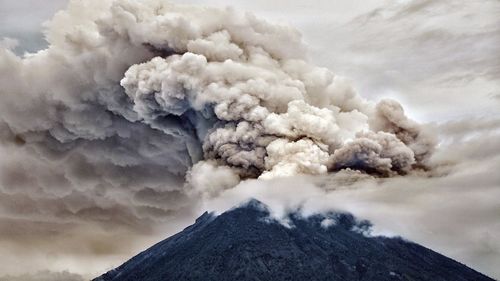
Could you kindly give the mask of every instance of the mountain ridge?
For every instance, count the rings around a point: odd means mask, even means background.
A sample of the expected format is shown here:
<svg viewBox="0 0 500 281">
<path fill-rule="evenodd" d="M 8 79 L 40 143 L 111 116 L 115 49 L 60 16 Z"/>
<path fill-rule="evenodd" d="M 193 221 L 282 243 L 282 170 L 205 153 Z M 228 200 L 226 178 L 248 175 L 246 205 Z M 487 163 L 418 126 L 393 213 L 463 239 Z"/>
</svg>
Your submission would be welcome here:
<svg viewBox="0 0 500 281">
<path fill-rule="evenodd" d="M 340 213 L 331 213 L 314 215 L 306 218 L 297 213 L 291 213 L 288 217 L 291 225 L 287 226 L 270 218 L 270 213 L 266 206 L 257 200 L 251 200 L 217 216 L 206 212 L 197 219 L 193 225 L 147 249 L 117 268 L 93 280 L 96 281 L 133 281 L 186 280 L 316 280 L 366 280 L 377 281 L 388 280 L 479 281 L 492 279 L 462 264 L 417 244 L 401 239 L 367 235 L 371 225 L 366 221 L 359 221 L 350 214 Z"/>
</svg>

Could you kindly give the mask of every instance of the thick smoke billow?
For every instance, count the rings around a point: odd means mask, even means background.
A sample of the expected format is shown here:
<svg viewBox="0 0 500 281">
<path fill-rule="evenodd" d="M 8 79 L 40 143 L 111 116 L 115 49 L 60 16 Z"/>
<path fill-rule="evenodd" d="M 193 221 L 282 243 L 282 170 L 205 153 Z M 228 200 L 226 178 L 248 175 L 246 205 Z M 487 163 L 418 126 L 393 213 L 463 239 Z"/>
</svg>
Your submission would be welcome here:
<svg viewBox="0 0 500 281">
<path fill-rule="evenodd" d="M 73 1 L 66 11 L 59 12 L 49 24 L 46 36 L 50 44 L 48 49 L 20 58 L 6 47 L 0 50 L 0 122 L 5 149 L 16 152 L 1 160 L 2 172 L 0 179 L 6 192 L 13 196 L 19 188 L 31 189 L 32 195 L 50 201 L 62 198 L 85 203 L 77 207 L 60 206 L 63 211 L 54 211 L 54 215 L 69 218 L 84 210 L 92 218 L 111 215 L 109 210 L 121 206 L 139 206 L 126 215 L 138 220 L 161 217 L 173 210 L 184 208 L 192 194 L 214 195 L 246 178 L 268 179 L 303 174 L 324 174 L 344 169 L 358 170 L 378 177 L 406 174 L 416 169 L 425 169 L 427 160 L 434 147 L 434 141 L 417 123 L 406 117 L 401 106 L 394 100 L 383 100 L 375 104 L 360 97 L 346 80 L 328 70 L 308 63 L 300 34 L 293 28 L 269 23 L 253 16 L 232 10 L 176 5 L 159 0 L 137 1 L 109 0 L 105 1 Z"/>
<path fill-rule="evenodd" d="M 394 100 L 384 100 L 375 105 L 361 98 L 345 81 L 328 70 L 307 63 L 300 34 L 292 28 L 271 24 L 247 14 L 241 14 L 229 9 L 223 10 L 169 4 L 164 1 L 130 1 L 120 0 L 95 3 L 72 3 L 67 11 L 59 13 L 51 23 L 47 36 L 50 42 L 50 48 L 24 58 L 17 57 L 7 49 L 3 49 L 1 57 L 2 89 L 1 117 L 13 140 L 33 150 L 43 158 L 87 165 L 87 173 L 96 173 L 113 181 L 134 181 L 126 177 L 118 179 L 108 173 L 121 175 L 126 171 L 135 178 L 144 176 L 151 181 L 161 177 L 163 189 L 175 189 L 180 181 L 163 179 L 182 178 L 192 165 L 210 165 L 214 169 L 222 169 L 241 178 L 269 178 L 302 174 L 320 174 L 348 168 L 384 176 L 407 173 L 423 164 L 435 145 L 419 125 L 405 116 L 402 107 Z M 199 167 L 190 172 L 191 182 L 198 176 Z M 74 175 L 80 180 L 87 175 Z"/>
<path fill-rule="evenodd" d="M 45 35 L 49 43 L 48 49 L 18 57 L 10 48 L 15 46 L 6 40 L 0 49 L 0 186 L 0 205 L 6 219 L 0 219 L 0 224 L 11 225 L 13 217 L 23 217 L 37 222 L 41 232 L 48 232 L 52 229 L 67 229 L 68 233 L 79 232 L 84 224 L 97 222 L 104 232 L 110 227 L 134 229 L 135 233 L 148 233 L 153 223 L 180 213 L 189 214 L 193 196 L 212 197 L 248 178 L 270 179 L 304 174 L 317 175 L 349 170 L 347 174 L 383 177 L 403 175 L 428 168 L 428 160 L 435 146 L 434 139 L 417 123 L 406 116 L 400 104 L 392 99 L 372 103 L 358 95 L 347 79 L 308 63 L 305 46 L 298 31 L 288 26 L 276 25 L 235 10 L 176 5 L 160 0 L 91 0 L 71 2 L 66 11 L 59 12 L 47 26 Z M 25 226 L 19 222 L 0 236 L 16 237 L 25 232 Z M 78 252 L 99 253 L 100 246 Z"/>
<path fill-rule="evenodd" d="M 304 59 L 305 48 L 297 31 L 289 27 L 271 24 L 248 14 L 208 8 L 173 5 L 161 0 L 135 1 L 117 0 L 87 3 L 73 2 L 67 11 L 61 12 L 54 18 L 46 35 L 51 44 L 47 49 L 20 59 L 7 49 L 1 50 L 1 119 L 8 138 L 17 145 L 33 151 L 41 161 L 64 162 L 64 178 L 70 182 L 91 181 L 97 174 L 116 188 L 138 182 L 155 190 L 175 192 L 186 173 L 195 163 L 197 167 L 189 172 L 189 182 L 196 183 L 204 171 L 222 169 L 221 173 L 240 178 L 270 178 L 303 174 L 323 174 L 343 169 L 353 169 L 381 176 L 405 174 L 416 168 L 423 168 L 435 144 L 418 124 L 406 117 L 401 106 L 394 100 L 383 100 L 375 105 L 361 98 L 345 80 L 327 69 L 311 65 Z"/>
<path fill-rule="evenodd" d="M 400 105 L 393 100 L 384 100 L 374 107 L 360 97 L 341 79 L 326 69 L 310 65 L 302 58 L 303 48 L 299 36 L 295 31 L 258 20 L 248 15 L 239 15 L 229 10 L 211 12 L 220 14 L 216 27 L 194 18 L 198 9 L 184 10 L 178 7 L 164 7 L 163 17 L 174 19 L 176 23 L 150 34 L 141 33 L 140 43 L 162 54 L 143 63 L 130 66 L 120 81 L 134 115 L 134 119 L 166 135 L 182 140 L 182 151 L 186 152 L 191 164 L 213 159 L 221 169 L 229 168 L 241 178 L 256 177 L 268 178 L 304 174 L 323 174 L 331 170 L 349 168 L 385 175 L 406 173 L 416 166 L 422 166 L 433 147 L 433 141 L 422 133 L 419 125 L 406 117 Z M 136 34 L 135 29 L 155 31 L 159 16 L 140 10 L 149 15 L 126 26 L 127 34 Z M 141 5 L 132 5 L 136 14 Z M 198 176 L 195 169 L 189 176 Z M 123 7 L 118 2 L 111 7 Z M 288 48 L 276 48 L 277 44 Z"/>
</svg>

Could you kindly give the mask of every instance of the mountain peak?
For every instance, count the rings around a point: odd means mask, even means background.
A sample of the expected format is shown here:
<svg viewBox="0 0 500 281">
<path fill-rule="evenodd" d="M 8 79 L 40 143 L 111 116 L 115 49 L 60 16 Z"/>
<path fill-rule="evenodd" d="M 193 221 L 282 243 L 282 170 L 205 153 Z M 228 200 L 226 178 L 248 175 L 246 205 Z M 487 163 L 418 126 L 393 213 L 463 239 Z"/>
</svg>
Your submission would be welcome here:
<svg viewBox="0 0 500 281">
<path fill-rule="evenodd" d="M 197 219 L 195 223 L 177 234 L 155 245 L 131 259 L 116 269 L 99 277 L 94 281 L 115 281 L 192 280 L 257 280 L 262 281 L 273 280 L 369 280 L 373 281 L 398 280 L 474 281 L 493 280 L 455 261 L 426 248 L 399 238 L 375 237 L 366 234 L 370 227 L 369 222 L 356 220 L 351 214 L 335 213 L 319 214 L 305 218 L 298 213 L 291 213 L 288 217 L 293 227 L 287 227 L 268 218 L 270 213 L 268 207 L 257 200 L 253 199 L 217 216 L 206 212 Z"/>
<path fill-rule="evenodd" d="M 260 201 L 254 198 L 252 198 L 247 201 L 236 207 L 236 209 L 243 209 L 247 208 L 248 209 L 252 209 L 260 211 L 269 212 L 269 207 Z"/>
</svg>

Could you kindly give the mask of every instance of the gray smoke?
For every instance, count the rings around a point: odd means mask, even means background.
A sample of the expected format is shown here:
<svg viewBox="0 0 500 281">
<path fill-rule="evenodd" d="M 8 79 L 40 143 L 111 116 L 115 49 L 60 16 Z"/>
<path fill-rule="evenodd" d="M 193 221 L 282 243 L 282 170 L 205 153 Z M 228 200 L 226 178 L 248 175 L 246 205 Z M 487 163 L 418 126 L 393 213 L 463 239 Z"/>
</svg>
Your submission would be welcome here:
<svg viewBox="0 0 500 281">
<path fill-rule="evenodd" d="M 90 0 L 73 2 L 49 22 L 45 35 L 49 43 L 48 49 L 18 57 L 11 49 L 15 43 L 4 39 L 0 52 L 0 202 L 2 212 L 0 237 L 5 237 L 4 250 L 13 247 L 9 241 L 31 241 L 33 248 L 48 249 L 48 241 L 30 236 L 26 222 L 33 223 L 44 236 L 56 231 L 58 241 L 66 241 L 70 252 L 84 253 L 89 261 L 103 251 L 119 256 L 121 247 L 114 244 L 104 246 L 93 240 L 99 237 L 110 240 L 107 230 L 112 229 L 132 239 L 152 232 L 158 222 L 180 220 L 191 215 L 192 207 L 201 198 L 213 198 L 248 178 L 269 179 L 301 175 L 320 175 L 342 173 L 354 181 L 359 177 L 392 177 L 429 169 L 428 159 L 434 149 L 435 141 L 420 125 L 406 117 L 400 105 L 391 99 L 372 103 L 358 95 L 347 79 L 307 62 L 305 46 L 298 31 L 290 27 L 268 23 L 250 14 L 224 9 L 177 5 L 160 0 Z M 80 233 L 81 242 L 73 243 L 66 233 Z M 90 223 L 94 232 L 86 230 Z"/>
<path fill-rule="evenodd" d="M 380 176 L 402 175 L 424 167 L 435 143 L 417 123 L 406 117 L 401 106 L 396 101 L 384 100 L 375 104 L 361 98 L 345 80 L 326 69 L 309 64 L 305 59 L 305 47 L 298 32 L 290 27 L 277 25 L 231 10 L 175 5 L 159 0 L 140 1 L 109 0 L 103 1 L 72 2 L 66 11 L 58 13 L 50 23 L 46 35 L 50 44 L 48 49 L 20 58 L 6 48 L 0 50 L 1 97 L 0 116 L 4 133 L 3 141 L 11 144 L 12 149 L 19 150 L 18 157 L 2 160 L 4 167 L 19 165 L 26 168 L 36 162 L 38 168 L 29 168 L 31 182 L 44 183 L 49 169 L 56 186 L 61 184 L 60 197 L 75 192 L 113 193 L 117 190 L 129 190 L 119 204 L 127 204 L 146 188 L 158 192 L 171 192 L 181 199 L 185 194 L 181 187 L 187 172 L 191 190 L 199 190 L 192 183 L 205 184 L 197 179 L 202 171 L 222 169 L 224 175 L 232 174 L 231 178 L 270 178 L 304 174 L 323 174 L 343 169 L 354 169 Z M 18 164 L 20 157 L 35 158 Z M 73 185 L 75 190 L 65 189 L 65 185 Z M 13 176 L 2 176 L 3 183 Z M 171 208 L 180 208 L 183 204 L 179 203 Z"/>
</svg>

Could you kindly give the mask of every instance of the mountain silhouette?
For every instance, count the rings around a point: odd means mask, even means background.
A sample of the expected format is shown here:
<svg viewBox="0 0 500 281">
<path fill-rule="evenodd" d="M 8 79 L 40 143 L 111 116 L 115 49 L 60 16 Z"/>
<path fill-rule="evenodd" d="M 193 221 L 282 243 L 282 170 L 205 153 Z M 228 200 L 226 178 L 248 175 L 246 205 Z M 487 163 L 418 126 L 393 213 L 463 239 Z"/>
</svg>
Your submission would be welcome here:
<svg viewBox="0 0 500 281">
<path fill-rule="evenodd" d="M 400 238 L 392 238 L 369 235 L 371 224 L 366 221 L 359 221 L 349 214 L 339 213 L 329 213 L 305 218 L 297 213 L 291 213 L 285 221 L 276 221 L 270 217 L 267 207 L 258 201 L 252 200 L 217 216 L 205 212 L 194 224 L 144 251 L 117 268 L 93 280 L 96 281 L 132 281 L 201 280 L 205 281 L 244 280 L 260 281 L 303 280 L 311 281 L 322 280 L 334 280 L 345 281 L 356 280 L 385 281 L 390 280 L 471 281 L 494 280 L 460 263 L 424 247 Z"/>
</svg>

